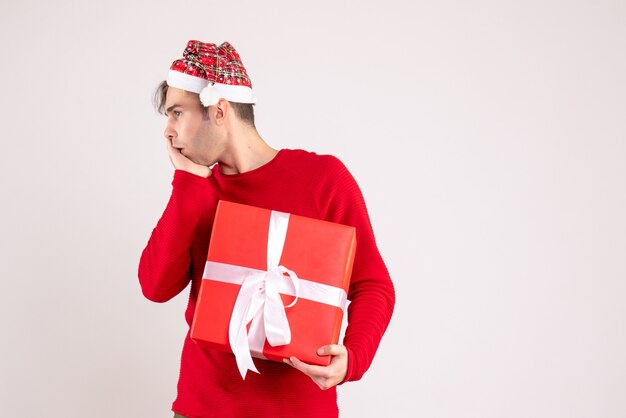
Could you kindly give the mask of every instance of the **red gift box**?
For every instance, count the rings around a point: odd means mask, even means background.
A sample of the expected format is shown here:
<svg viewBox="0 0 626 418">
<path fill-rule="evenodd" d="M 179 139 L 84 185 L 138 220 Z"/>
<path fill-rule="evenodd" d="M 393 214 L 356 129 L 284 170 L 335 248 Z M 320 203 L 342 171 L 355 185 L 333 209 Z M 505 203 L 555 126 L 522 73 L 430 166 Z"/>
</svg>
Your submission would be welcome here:
<svg viewBox="0 0 626 418">
<path fill-rule="evenodd" d="M 316 352 L 320 346 L 338 343 L 356 245 L 354 227 L 220 200 L 216 212 L 206 264 L 191 329 L 191 338 L 203 347 L 234 352 L 243 378 L 247 370 L 256 370 L 250 356 L 282 362 L 283 358 L 294 356 L 305 362 L 324 366 L 330 363 L 331 356 L 318 356 Z"/>
</svg>

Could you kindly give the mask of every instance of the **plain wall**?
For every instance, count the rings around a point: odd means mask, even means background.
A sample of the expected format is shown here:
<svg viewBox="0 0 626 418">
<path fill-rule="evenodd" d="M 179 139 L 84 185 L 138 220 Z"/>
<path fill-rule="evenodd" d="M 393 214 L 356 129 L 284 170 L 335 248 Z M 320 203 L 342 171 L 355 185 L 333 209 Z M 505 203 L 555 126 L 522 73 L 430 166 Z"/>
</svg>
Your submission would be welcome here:
<svg viewBox="0 0 626 418">
<path fill-rule="evenodd" d="M 397 290 L 396 311 L 371 368 L 362 380 L 339 387 L 339 402 L 343 417 L 626 417 L 626 63 L 626 3 L 619 1 L 361 1 L 271 2 L 111 1 L 3 2 L 0 6 L 1 151 L 0 262 L 0 410 L 3 416 L 37 418 L 122 416 L 167 418 L 175 395 L 188 289 L 166 304 L 151 303 L 142 296 L 136 275 L 139 257 L 168 200 L 173 172 L 162 136 L 166 120 L 151 108 L 151 94 L 190 39 L 232 43 L 242 56 L 259 99 L 256 109 L 258 131 L 275 148 L 302 148 L 338 156 L 348 166 L 364 192 L 378 243 Z"/>
</svg>

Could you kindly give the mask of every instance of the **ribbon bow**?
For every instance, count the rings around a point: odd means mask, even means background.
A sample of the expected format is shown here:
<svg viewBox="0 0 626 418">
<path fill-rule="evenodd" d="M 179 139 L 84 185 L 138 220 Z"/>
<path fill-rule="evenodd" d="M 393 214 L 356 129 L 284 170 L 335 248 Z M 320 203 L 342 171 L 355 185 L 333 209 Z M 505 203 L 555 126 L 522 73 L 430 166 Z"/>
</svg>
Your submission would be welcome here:
<svg viewBox="0 0 626 418">
<path fill-rule="evenodd" d="M 249 369 L 259 374 L 255 366 L 250 353 L 251 346 L 261 352 L 266 338 L 271 346 L 285 345 L 291 343 L 291 333 L 285 310 L 297 302 L 299 290 L 299 279 L 296 273 L 279 264 L 283 249 L 289 221 L 289 213 L 271 211 L 268 239 L 267 262 L 267 271 L 249 271 L 244 279 L 235 303 L 229 327 L 229 339 L 231 348 L 235 356 L 240 373 L 243 379 Z M 293 286 L 295 298 L 288 306 L 283 305 L 279 291 L 281 284 L 288 278 Z M 249 333 L 247 331 L 247 324 L 252 321 Z"/>
</svg>

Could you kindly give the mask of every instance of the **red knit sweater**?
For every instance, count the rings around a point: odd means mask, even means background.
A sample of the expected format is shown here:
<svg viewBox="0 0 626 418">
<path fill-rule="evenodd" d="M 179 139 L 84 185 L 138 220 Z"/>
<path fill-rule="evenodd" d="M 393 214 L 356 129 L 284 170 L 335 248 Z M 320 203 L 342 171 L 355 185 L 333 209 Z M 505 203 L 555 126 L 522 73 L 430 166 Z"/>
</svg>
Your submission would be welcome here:
<svg viewBox="0 0 626 418">
<path fill-rule="evenodd" d="M 348 351 L 348 367 L 345 381 L 359 380 L 370 365 L 391 316 L 395 301 L 394 289 L 386 268 L 377 248 L 363 197 L 354 179 L 342 163 L 334 157 L 297 150 L 283 149 L 268 163 L 254 170 L 236 175 L 222 175 L 217 164 L 208 179 L 180 170 L 174 172 L 172 193 L 164 213 L 154 229 L 139 263 L 139 279 L 144 295 L 154 302 L 165 302 L 177 295 L 191 282 L 189 301 L 185 316 L 188 324 L 192 322 L 197 296 L 206 259 L 217 202 L 221 199 L 330 221 L 356 227 L 357 248 L 349 292 L 348 325 L 343 343 Z M 188 333 L 184 342 L 177 396 L 171 410 L 188 417 L 334 417 L 338 415 L 336 388 L 322 392 L 307 376 L 283 363 L 254 359 L 260 374 L 250 373 L 242 381 L 232 353 L 202 349 L 191 340 Z"/>
</svg>

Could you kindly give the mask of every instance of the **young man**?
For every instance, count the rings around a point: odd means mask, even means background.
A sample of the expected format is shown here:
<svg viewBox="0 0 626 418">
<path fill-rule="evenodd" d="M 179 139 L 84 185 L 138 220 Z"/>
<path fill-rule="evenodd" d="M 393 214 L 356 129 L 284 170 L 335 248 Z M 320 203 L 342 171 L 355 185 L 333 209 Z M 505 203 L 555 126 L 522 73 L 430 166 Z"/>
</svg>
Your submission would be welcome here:
<svg viewBox="0 0 626 418">
<path fill-rule="evenodd" d="M 191 284 L 186 320 L 191 325 L 208 249 L 214 216 L 219 199 L 355 226 L 357 242 L 355 258 L 349 291 L 348 324 L 343 343 L 320 347 L 317 354 L 333 356 L 330 365 L 325 367 L 306 364 L 293 356 L 283 363 L 254 359 L 260 374 L 250 373 L 242 380 L 232 353 L 203 349 L 186 336 L 182 353 L 177 397 L 171 408 L 179 417 L 334 417 L 338 415 L 336 385 L 360 379 L 370 365 L 391 316 L 395 301 L 393 285 L 376 245 L 363 197 L 355 181 L 343 164 L 335 157 L 298 150 L 270 148 L 255 129 L 252 104 L 256 102 L 248 75 L 235 49 L 226 42 L 218 46 L 190 40 L 181 58 L 171 65 L 167 81 L 162 83 L 155 96 L 158 109 L 168 117 L 164 135 L 169 156 L 175 168 L 171 197 L 142 254 L 139 266 L 139 278 L 144 295 L 154 302 L 166 302 Z"/>
</svg>

